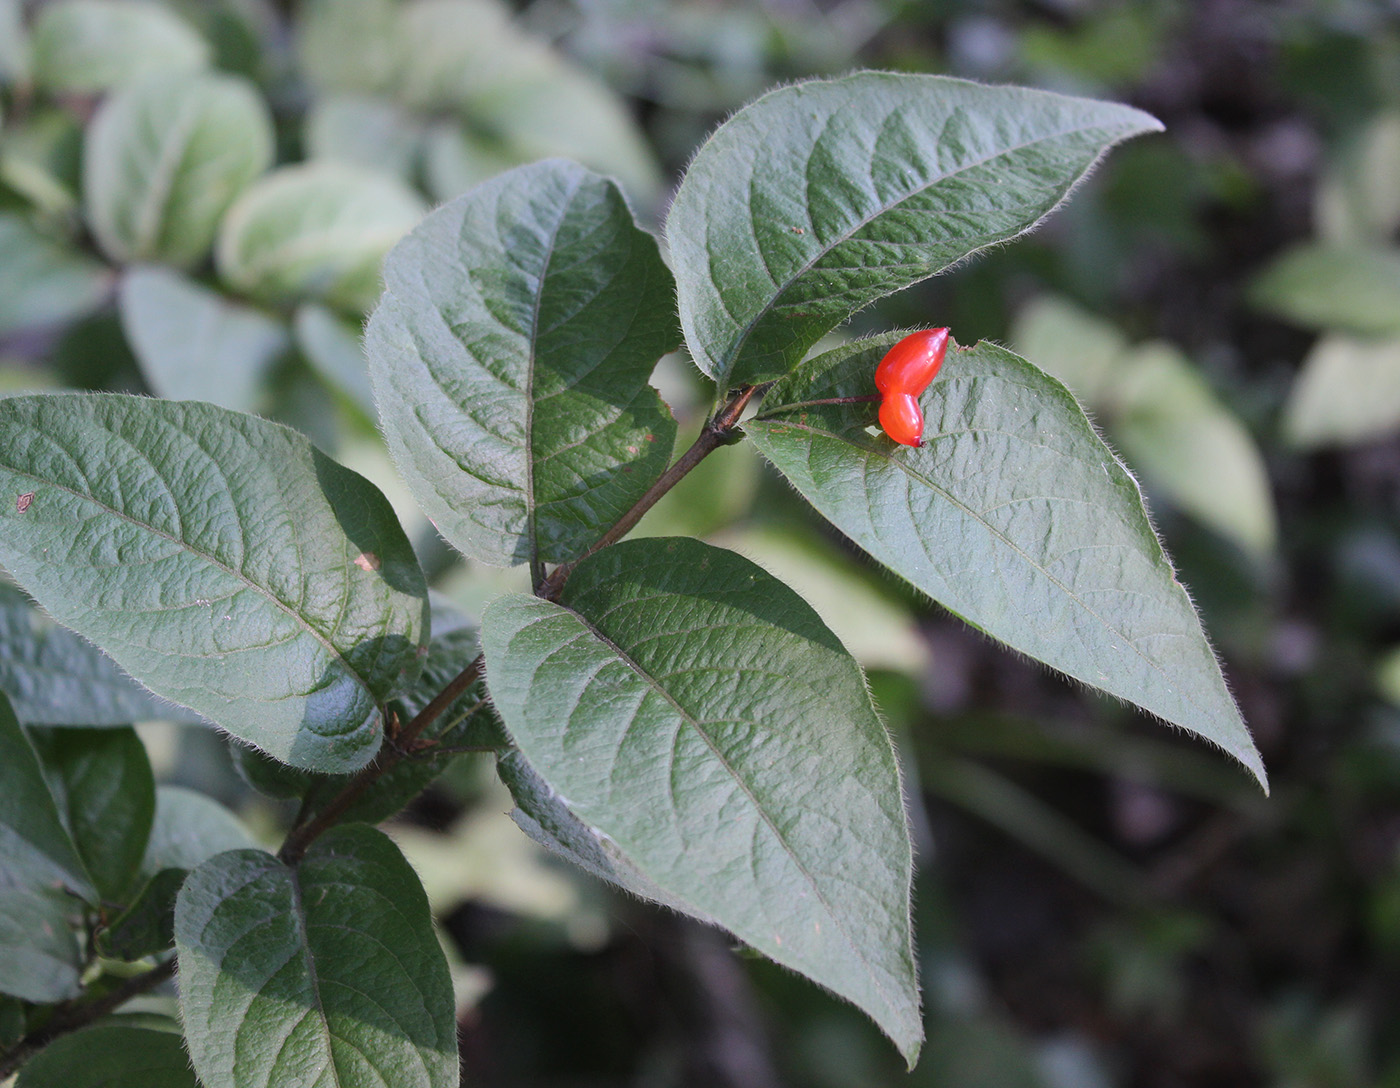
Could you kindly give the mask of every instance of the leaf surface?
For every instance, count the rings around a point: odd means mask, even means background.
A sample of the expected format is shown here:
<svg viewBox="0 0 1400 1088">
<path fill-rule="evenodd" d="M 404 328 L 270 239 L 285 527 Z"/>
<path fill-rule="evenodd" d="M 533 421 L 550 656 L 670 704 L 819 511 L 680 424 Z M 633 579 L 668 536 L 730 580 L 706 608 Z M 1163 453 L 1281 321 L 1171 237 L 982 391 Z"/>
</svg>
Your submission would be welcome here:
<svg viewBox="0 0 1400 1088">
<path fill-rule="evenodd" d="M 31 42 L 34 81 L 50 92 L 90 93 L 104 91 L 154 71 L 189 72 L 205 68 L 210 61 L 210 46 L 190 25 L 163 4 L 149 0 L 61 0 L 43 5 L 36 17 Z"/>
<path fill-rule="evenodd" d="M 84 961 L 75 930 L 75 904 L 65 898 L 62 893 L 11 884 L 9 874 L 0 869 L 0 994 L 8 994 L 33 1003 L 57 1002 L 73 997 L 80 991 L 80 974 Z"/>
<path fill-rule="evenodd" d="M 1314 448 L 1374 440 L 1400 429 L 1400 337 L 1378 340 L 1363 340 L 1339 333 L 1321 338 L 1306 357 L 1285 406 L 1283 426 L 1287 439 L 1300 448 Z"/>
<path fill-rule="evenodd" d="M 181 979 L 180 1002 L 191 1057 L 202 1082 L 222 1088 L 263 1088 L 284 1084 L 346 1088 L 457 1088 L 458 1072 L 453 994 L 446 961 L 434 935 L 427 900 L 417 876 L 388 837 L 361 824 L 336 827 L 316 842 L 295 870 L 265 852 L 241 850 L 217 855 L 194 872 L 182 888 L 177 905 L 176 934 Z"/>
<path fill-rule="evenodd" d="M 89 127 L 84 145 L 83 182 L 86 216 L 104 251 L 116 261 L 159 261 L 181 266 L 192 266 L 208 253 L 221 218 L 233 201 L 273 160 L 273 134 L 270 113 L 253 85 L 238 77 L 208 74 L 172 75 L 163 73 L 126 86 L 102 102 Z"/>
<path fill-rule="evenodd" d="M 790 371 L 819 338 L 873 300 L 926 278 L 980 250 L 1026 232 L 1050 212 L 1111 145 L 1161 126 L 1153 117 L 1128 107 L 1016 87 L 994 87 L 938 76 L 867 72 L 833 80 L 807 82 L 774 90 L 735 114 L 701 147 L 686 174 L 666 220 L 686 341 L 698 365 L 722 388 L 776 378 Z"/>
<path fill-rule="evenodd" d="M 672 280 L 651 237 L 637 228 L 616 185 L 574 164 L 553 160 L 511 171 L 437 210 L 394 250 L 386 264 L 386 294 L 367 326 L 366 351 L 386 439 L 400 472 L 439 531 L 466 556 L 497 565 L 563 561 L 579 555 L 625 512 L 664 469 L 674 443 L 675 421 L 647 380 L 659 356 L 676 346 Z"/>
<path fill-rule="evenodd" d="M 1149 522 L 1135 481 L 1095 432 L 1066 388 L 1010 351 L 984 343 L 953 353 L 920 400 L 926 422 L 923 448 L 899 447 L 882 434 L 870 434 L 874 405 L 813 405 L 806 402 L 869 393 L 876 364 L 902 334 L 894 333 L 843 346 L 812 361 L 769 391 L 759 415 L 744 428 L 757 447 L 822 514 L 879 562 L 961 617 L 1008 645 L 1218 744 L 1265 782 L 1264 769 L 1191 604 Z"/>
<path fill-rule="evenodd" d="M 204 401 L 238 411 L 252 411 L 259 406 L 268 372 L 292 343 L 287 327 L 267 314 L 203 287 L 170 268 L 147 267 L 129 270 L 123 277 L 118 295 L 123 327 L 146 380 L 155 394 L 168 399 Z"/>
<path fill-rule="evenodd" d="M 895 754 L 870 701 L 858 666 L 807 604 L 760 568 L 732 553 L 686 538 L 655 538 L 609 547 L 578 564 L 558 604 L 515 593 L 496 599 L 483 614 L 482 638 L 492 701 L 529 766 L 609 855 L 700 917 L 715 920 L 751 946 L 853 1001 L 883 1028 L 912 1063 L 922 1036 L 909 924 L 910 849 Z"/>
<path fill-rule="evenodd" d="M 55 1040 L 23 1067 L 15 1088 L 199 1088 L 178 1034 L 154 1028 L 116 1023 L 96 1025 Z"/>
<path fill-rule="evenodd" d="M 78 251 L 40 233 L 20 214 L 0 213 L 0 252 L 4 252 L 4 260 L 0 262 L 0 337 L 25 328 L 64 323 L 83 316 L 100 305 L 110 289 L 113 276 L 101 263 Z"/>
<path fill-rule="evenodd" d="M 106 649 L 121 666 L 152 689 L 277 757 L 303 767 L 338 772 L 355 769 L 371 758 L 381 739 L 382 702 L 416 676 L 426 620 L 426 587 L 411 548 L 383 496 L 362 478 L 329 460 L 300 435 L 276 424 L 202 404 L 112 395 L 13 396 L 0 402 L 0 561 L 53 617 Z"/>
<path fill-rule="evenodd" d="M 1371 246 L 1307 244 L 1287 252 L 1265 270 L 1250 288 L 1250 298 L 1254 305 L 1287 320 L 1309 328 L 1334 329 L 1362 336 L 1389 337 L 1400 335 L 1400 249 Z"/>
</svg>

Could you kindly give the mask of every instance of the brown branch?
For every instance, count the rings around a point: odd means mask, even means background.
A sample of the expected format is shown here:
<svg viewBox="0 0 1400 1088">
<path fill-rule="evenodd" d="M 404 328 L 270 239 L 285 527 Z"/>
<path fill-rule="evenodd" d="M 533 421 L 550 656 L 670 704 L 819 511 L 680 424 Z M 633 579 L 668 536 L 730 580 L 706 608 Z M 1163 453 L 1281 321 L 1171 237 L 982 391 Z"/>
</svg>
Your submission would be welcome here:
<svg viewBox="0 0 1400 1088">
<path fill-rule="evenodd" d="M 762 386 L 741 386 L 719 411 L 708 421 L 695 441 L 652 485 L 622 517 L 608 530 L 577 560 L 557 566 L 546 579 L 536 587 L 536 595 L 549 600 L 556 600 L 567 578 L 578 562 L 619 541 L 631 531 L 652 506 L 714 450 L 728 443 L 745 409 Z"/>
<path fill-rule="evenodd" d="M 296 865 L 314 841 L 337 823 L 351 807 L 389 770 L 411 754 L 414 743 L 424 730 L 435 721 L 481 677 L 484 659 L 479 655 L 390 740 L 386 741 L 373 761 L 356 774 L 336 796 L 310 820 L 293 828 L 284 841 L 277 856 L 287 865 Z"/>
<path fill-rule="evenodd" d="M 134 976 L 103 996 L 87 1002 L 74 1001 L 58 1005 L 49 1020 L 19 1041 L 12 1049 L 0 1055 L 0 1083 L 12 1075 L 32 1056 L 55 1039 L 86 1026 L 113 1011 L 132 998 L 139 996 L 172 977 L 177 967 L 174 956 L 142 975 Z"/>
</svg>

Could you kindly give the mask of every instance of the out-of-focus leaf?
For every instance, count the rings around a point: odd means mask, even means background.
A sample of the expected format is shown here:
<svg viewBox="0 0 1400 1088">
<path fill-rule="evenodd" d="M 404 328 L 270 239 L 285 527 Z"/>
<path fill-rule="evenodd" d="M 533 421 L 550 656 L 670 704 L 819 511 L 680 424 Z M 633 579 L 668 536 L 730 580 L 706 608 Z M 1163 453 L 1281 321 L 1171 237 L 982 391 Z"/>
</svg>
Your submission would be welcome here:
<svg viewBox="0 0 1400 1088">
<path fill-rule="evenodd" d="M 254 411 L 262 402 L 267 373 L 292 345 L 288 327 L 266 314 L 202 286 L 171 269 L 144 266 L 126 271 L 119 288 L 119 305 L 124 329 L 152 392 L 167 399 L 204 401 L 238 411 Z"/>
<path fill-rule="evenodd" d="M 1328 242 L 1340 244 L 1383 244 L 1391 239 L 1400 223 L 1400 149 L 1400 113 L 1390 112 L 1374 117 L 1352 146 L 1333 162 L 1317 193 L 1315 217 L 1320 236 Z"/>
<path fill-rule="evenodd" d="M 459 1078 L 453 998 L 447 963 L 433 933 L 427 900 L 417 877 L 389 838 L 363 825 L 338 826 L 316 841 L 295 870 L 266 853 L 239 850 L 217 855 L 188 877 L 177 902 L 176 933 L 180 970 L 180 1003 L 190 1054 L 202 1083 L 239 1088 L 277 1084 L 337 1085 L 343 1088 L 456 1088 Z"/>
<path fill-rule="evenodd" d="M 1364 340 L 1342 335 L 1329 335 L 1318 341 L 1304 361 L 1284 410 L 1283 427 L 1286 437 L 1297 446 L 1308 448 L 1347 444 L 1379 438 L 1400 428 L 1400 336 L 1383 340 Z"/>
<path fill-rule="evenodd" d="M 30 46 L 29 37 L 25 30 L 21 0 L 0 0 L 0 86 L 27 80 L 30 67 Z"/>
<path fill-rule="evenodd" d="M 35 82 L 50 92 L 98 93 L 153 72 L 175 73 L 204 69 L 211 58 L 208 44 L 189 24 L 156 0 L 57 0 L 40 6 L 32 32 L 32 63 Z"/>
<path fill-rule="evenodd" d="M 394 0 L 309 0 L 299 5 L 294 26 L 298 57 L 302 71 L 312 86 L 322 93 L 373 92 L 383 89 L 391 82 L 399 62 L 398 3 Z"/>
<path fill-rule="evenodd" d="M 123 1024 L 99 1024 L 53 1041 L 23 1067 L 15 1088 L 200 1088 L 178 1034 L 142 1026 Z"/>
<path fill-rule="evenodd" d="M 35 1003 L 58 1002 L 78 994 L 83 957 L 62 893 L 10 883 L 12 877 L 8 869 L 0 869 L 0 994 L 7 994 Z"/>
<path fill-rule="evenodd" d="M 50 620 L 31 605 L 23 593 L 7 585 L 0 585 L 0 690 L 7 695 L 20 721 L 31 725 L 116 726 L 154 719 L 185 722 L 204 721 L 187 709 L 158 698 L 125 675 L 112 660 L 88 642 Z"/>
<path fill-rule="evenodd" d="M 508 7 L 494 0 L 412 0 L 403 7 L 399 93 L 409 103 L 431 110 L 455 109 L 474 127 L 495 136 L 524 162 L 553 155 L 570 158 L 618 179 L 634 198 L 649 204 L 659 195 L 659 169 L 639 128 L 615 93 L 544 43 L 525 34 L 513 24 Z"/>
<path fill-rule="evenodd" d="M 732 116 L 695 155 L 666 220 L 686 341 L 698 366 L 723 388 L 776 378 L 790 371 L 822 336 L 866 304 L 935 274 L 971 254 L 1022 233 L 1045 217 L 1108 148 L 1126 138 L 1162 128 L 1153 117 L 1128 107 L 1013 87 L 993 87 L 937 76 L 867 72 L 829 81 L 814 81 L 774 90 Z"/>
<path fill-rule="evenodd" d="M 426 618 L 426 588 L 413 551 L 383 497 L 368 482 L 329 460 L 300 435 L 274 423 L 203 404 L 111 395 L 12 396 L 0 403 L 0 561 L 51 615 L 107 649 L 120 665 L 155 690 L 290 763 L 331 772 L 354 770 L 372 757 L 382 739 L 382 701 L 415 679 Z"/>
<path fill-rule="evenodd" d="M 869 700 L 859 668 L 813 610 L 792 591 L 738 555 L 683 537 L 631 541 L 602 550 L 575 567 L 557 604 L 521 594 L 499 597 L 483 613 L 482 639 L 492 702 L 529 766 L 594 838 L 610 840 L 593 852 L 613 856 L 678 902 L 734 931 L 745 943 L 853 1001 L 886 1031 L 912 1065 L 922 1037 L 908 916 L 910 850 L 895 754 Z"/>
<path fill-rule="evenodd" d="M 155 809 L 155 790 L 153 773 L 144 746 L 132 727 L 91 729 L 69 728 L 34 728 L 29 730 L 55 801 L 93 883 L 104 901 L 127 903 L 149 840 Z"/>
<path fill-rule="evenodd" d="M 1068 386 L 1090 411 L 1097 411 L 1112 400 L 1112 388 L 1128 350 L 1128 343 L 1115 327 L 1065 300 L 1052 295 L 1041 295 L 1019 313 L 1011 338 L 1019 354 Z"/>
<path fill-rule="evenodd" d="M 377 414 L 364 351 L 360 327 L 323 306 L 313 303 L 306 303 L 297 308 L 293 328 L 297 348 L 316 371 L 334 388 L 348 396 L 372 421 Z"/>
<path fill-rule="evenodd" d="M 37 108 L 20 123 L 7 127 L 0 142 L 0 182 L 21 195 L 37 209 L 48 216 L 67 217 L 76 208 L 80 183 L 83 130 L 77 120 L 65 110 Z"/>
<path fill-rule="evenodd" d="M 423 153 L 424 184 L 431 195 L 439 201 L 448 201 L 505 171 L 526 161 L 524 157 L 504 145 L 500 139 L 483 135 L 463 123 L 451 120 L 439 120 L 429 126 L 424 136 Z"/>
<path fill-rule="evenodd" d="M 337 162 L 317 162 L 278 169 L 249 188 L 228 212 L 220 232 L 217 253 L 220 275 L 233 288 L 275 302 L 315 298 L 354 312 L 367 312 L 380 293 L 380 265 L 389 248 L 418 221 L 424 209 L 418 197 L 390 177 Z"/>
<path fill-rule="evenodd" d="M 273 162 L 273 133 L 269 112 L 255 88 L 242 78 L 208 74 L 160 74 L 132 83 L 112 95 L 100 106 L 89 127 L 84 154 L 84 201 L 88 220 L 104 251 L 117 261 L 160 261 L 182 266 L 192 265 L 208 254 L 221 218 L 238 195 Z"/>
<path fill-rule="evenodd" d="M 304 138 L 307 158 L 333 160 L 391 175 L 406 182 L 411 181 L 417 162 L 421 137 L 421 123 L 407 111 L 388 99 L 364 95 L 341 95 L 321 98 L 314 102 L 306 116 Z"/>
<path fill-rule="evenodd" d="M 1091 686 L 1102 688 L 1221 746 L 1265 782 L 1262 765 L 1195 612 L 1148 520 L 1136 483 L 1096 434 L 1066 388 L 1011 352 L 985 343 L 954 352 L 919 401 L 927 422 L 922 448 L 898 446 L 882 434 L 872 435 L 869 405 L 821 404 L 824 399 L 865 395 L 877 362 L 901 334 L 893 333 L 844 346 L 813 360 L 768 392 L 759 416 L 744 425 L 747 435 L 814 506 L 874 558 L 983 631 Z"/>
<path fill-rule="evenodd" d="M 99 262 L 38 232 L 25 217 L 12 213 L 0 213 L 0 252 L 5 256 L 0 262 L 0 336 L 28 327 L 65 323 L 82 316 L 99 306 L 110 289 L 113 277 L 108 269 Z"/>
<path fill-rule="evenodd" d="M 1304 327 L 1351 332 L 1363 336 L 1400 336 L 1400 250 L 1349 246 L 1332 246 L 1308 244 L 1287 252 L 1261 274 L 1251 287 L 1250 298 L 1255 306 Z"/>
<path fill-rule="evenodd" d="M 389 256 L 386 291 L 366 330 L 366 348 L 386 442 L 402 475 L 441 534 L 467 556 L 497 565 L 566 561 L 580 554 L 625 513 L 664 469 L 674 442 L 675 421 L 647 380 L 658 358 L 678 344 L 671 278 L 652 237 L 639 229 L 615 184 L 575 164 L 551 160 L 512 171 L 434 212 Z"/>
</svg>

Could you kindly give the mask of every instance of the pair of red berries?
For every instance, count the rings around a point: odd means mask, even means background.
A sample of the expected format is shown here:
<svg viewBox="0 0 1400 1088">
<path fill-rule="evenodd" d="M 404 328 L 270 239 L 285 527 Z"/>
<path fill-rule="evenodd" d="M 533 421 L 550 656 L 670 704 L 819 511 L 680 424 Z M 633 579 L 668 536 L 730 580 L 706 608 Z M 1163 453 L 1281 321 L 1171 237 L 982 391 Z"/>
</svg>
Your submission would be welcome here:
<svg viewBox="0 0 1400 1088">
<path fill-rule="evenodd" d="M 924 420 L 917 398 L 929 385 L 942 365 L 947 349 L 949 328 L 939 328 L 914 333 L 900 340 L 883 358 L 875 372 L 875 385 L 882 399 L 879 411 L 879 421 L 886 434 L 897 443 L 915 447 L 922 446 Z"/>
</svg>

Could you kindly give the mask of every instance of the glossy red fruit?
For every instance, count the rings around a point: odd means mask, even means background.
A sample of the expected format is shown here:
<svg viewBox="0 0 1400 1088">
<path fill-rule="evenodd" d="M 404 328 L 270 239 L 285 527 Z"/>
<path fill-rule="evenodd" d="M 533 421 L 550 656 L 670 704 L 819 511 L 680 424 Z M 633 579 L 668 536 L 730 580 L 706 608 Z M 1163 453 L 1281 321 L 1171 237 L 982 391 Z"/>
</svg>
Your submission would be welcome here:
<svg viewBox="0 0 1400 1088">
<path fill-rule="evenodd" d="M 949 329 L 945 327 L 917 332 L 903 338 L 891 348 L 878 365 L 875 374 L 875 385 L 880 394 L 905 393 L 918 397 L 931 382 L 942 364 L 947 348 Z"/>
<path fill-rule="evenodd" d="M 916 397 L 907 393 L 896 392 L 885 395 L 879 410 L 879 421 L 886 434 L 897 443 L 915 447 L 921 447 L 924 424 L 922 413 Z"/>
</svg>

